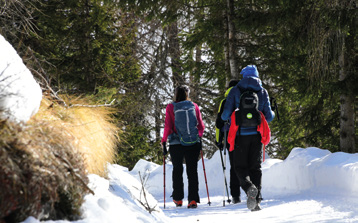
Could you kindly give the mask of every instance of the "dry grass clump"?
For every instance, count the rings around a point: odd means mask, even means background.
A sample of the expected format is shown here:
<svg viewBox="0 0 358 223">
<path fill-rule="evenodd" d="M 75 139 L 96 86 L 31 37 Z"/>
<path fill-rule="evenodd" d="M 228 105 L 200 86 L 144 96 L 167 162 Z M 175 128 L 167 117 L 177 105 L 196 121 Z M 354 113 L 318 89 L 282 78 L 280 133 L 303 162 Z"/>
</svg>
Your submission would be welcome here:
<svg viewBox="0 0 358 223">
<path fill-rule="evenodd" d="M 0 120 L 0 222 L 17 222 L 22 221 L 29 216 L 33 216 L 39 219 L 65 219 L 74 220 L 79 218 L 81 214 L 80 208 L 85 194 L 92 192 L 87 186 L 88 181 L 87 174 L 92 173 L 106 176 L 106 163 L 114 161 L 117 142 L 117 127 L 112 123 L 111 115 L 114 111 L 106 107 L 98 107 L 74 106 L 65 107 L 55 103 L 48 99 L 44 98 L 39 111 L 25 126 L 21 126 Z M 66 99 L 67 105 L 76 104 L 87 105 L 83 99 Z"/>
<path fill-rule="evenodd" d="M 31 121 L 35 123 L 38 119 L 51 121 L 50 125 L 63 131 L 68 133 L 67 141 L 70 141 L 78 151 L 82 153 L 84 158 L 86 168 L 89 173 L 93 173 L 102 176 L 106 176 L 106 165 L 114 161 L 116 153 L 116 146 L 118 142 L 118 127 L 113 122 L 111 115 L 116 111 L 108 107 L 97 106 L 89 107 L 88 102 L 81 98 L 71 98 L 64 96 L 66 103 L 70 107 L 64 107 L 53 103 L 47 99 L 43 99 L 39 112 L 35 116 Z M 77 105 L 72 107 L 71 105 Z"/>
<path fill-rule="evenodd" d="M 1 120 L 0 128 L 0 222 L 21 222 L 29 216 L 34 216 L 39 219 L 61 219 L 66 218 L 72 220 L 79 218 L 80 214 L 80 209 L 84 195 L 90 191 L 87 186 L 88 180 L 81 156 L 71 144 L 64 139 L 68 137 L 66 133 L 58 129 L 52 127 L 43 122 L 39 122 L 25 127 L 21 127 Z"/>
</svg>

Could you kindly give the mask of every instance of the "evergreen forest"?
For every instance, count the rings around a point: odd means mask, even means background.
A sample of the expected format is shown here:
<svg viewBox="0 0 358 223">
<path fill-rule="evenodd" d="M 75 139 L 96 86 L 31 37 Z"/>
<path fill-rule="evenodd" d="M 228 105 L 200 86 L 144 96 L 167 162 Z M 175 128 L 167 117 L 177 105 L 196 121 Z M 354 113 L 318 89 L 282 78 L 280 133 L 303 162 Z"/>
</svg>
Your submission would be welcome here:
<svg viewBox="0 0 358 223">
<path fill-rule="evenodd" d="M 210 158 L 217 149 L 215 145 L 215 121 L 219 105 L 224 96 L 228 82 L 232 79 L 241 79 L 240 70 L 251 63 L 258 67 L 260 78 L 272 99 L 272 105 L 277 104 L 276 117 L 270 124 L 272 139 L 266 150 L 272 156 L 284 159 L 294 147 L 317 147 L 335 152 L 340 151 L 350 153 L 357 153 L 358 79 L 357 69 L 358 63 L 357 47 L 358 5 L 356 0 L 276 0 L 76 0 L 0 0 L 0 34 L 14 46 L 26 65 L 41 85 L 43 91 L 59 104 L 65 103 L 61 95 L 74 95 L 88 98 L 95 105 L 109 105 L 117 111 L 113 113 L 115 124 L 120 128 L 116 162 L 131 169 L 140 158 L 161 164 L 163 158 L 160 142 L 163 132 L 166 105 L 172 101 L 175 87 L 184 83 L 191 88 L 190 98 L 200 106 L 205 126 L 203 142 L 205 156 Z"/>
</svg>

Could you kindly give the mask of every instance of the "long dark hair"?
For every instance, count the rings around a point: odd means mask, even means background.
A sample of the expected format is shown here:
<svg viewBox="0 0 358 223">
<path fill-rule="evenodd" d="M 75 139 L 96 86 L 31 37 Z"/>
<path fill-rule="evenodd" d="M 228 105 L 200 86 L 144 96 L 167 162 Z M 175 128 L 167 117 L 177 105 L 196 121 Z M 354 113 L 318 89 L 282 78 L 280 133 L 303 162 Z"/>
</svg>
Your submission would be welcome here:
<svg viewBox="0 0 358 223">
<path fill-rule="evenodd" d="M 175 90 L 174 101 L 177 102 L 188 100 L 189 100 L 189 93 L 190 91 L 188 87 L 184 85 L 180 85 L 182 86 L 178 86 Z"/>
</svg>

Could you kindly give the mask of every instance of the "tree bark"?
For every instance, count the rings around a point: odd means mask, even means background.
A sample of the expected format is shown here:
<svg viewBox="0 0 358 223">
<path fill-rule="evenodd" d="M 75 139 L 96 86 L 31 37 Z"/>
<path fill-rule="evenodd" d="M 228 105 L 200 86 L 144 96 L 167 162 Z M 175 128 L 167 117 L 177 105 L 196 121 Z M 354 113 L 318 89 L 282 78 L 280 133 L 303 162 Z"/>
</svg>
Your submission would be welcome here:
<svg viewBox="0 0 358 223">
<path fill-rule="evenodd" d="M 84 33 L 83 32 L 84 38 L 84 44 L 83 55 L 86 55 L 85 58 L 82 58 L 82 62 L 84 62 L 84 69 L 83 71 L 85 75 L 85 79 L 87 84 L 85 87 L 86 90 L 90 92 L 94 92 L 95 91 L 96 83 L 94 71 L 92 69 L 91 60 L 90 56 L 92 52 L 90 51 L 91 47 L 91 35 L 90 30 L 89 30 Z M 85 13 L 84 20 L 85 25 L 88 26 L 90 18 L 90 11 L 91 6 L 89 0 L 84 1 L 84 9 Z"/>
<path fill-rule="evenodd" d="M 348 60 L 349 56 L 347 54 L 349 51 L 346 46 L 346 37 L 341 33 L 342 42 L 342 46 L 340 48 L 339 64 L 340 68 L 339 81 L 345 83 L 345 88 L 344 86 L 343 92 L 340 97 L 340 107 L 341 111 L 340 120 L 340 147 L 341 151 L 349 153 L 355 153 L 355 125 L 354 127 L 355 121 L 355 116 L 354 107 L 355 95 L 351 93 L 353 89 L 350 89 L 352 85 L 347 81 L 350 75 L 355 75 L 350 73 L 354 73 L 353 68 Z"/>
<path fill-rule="evenodd" d="M 230 66 L 229 47 L 228 42 L 229 38 L 228 19 L 228 12 L 227 10 L 223 10 L 223 18 L 224 16 L 223 23 L 225 32 L 223 37 L 225 41 L 224 48 L 225 62 L 225 66 L 226 86 L 228 86 L 230 81 L 231 74 L 230 70 Z M 223 94 L 225 93 L 225 89 L 219 89 L 223 92 L 220 93 Z"/>
<path fill-rule="evenodd" d="M 195 66 L 193 70 L 193 72 L 191 72 L 190 81 L 190 97 L 192 101 L 197 102 L 199 101 L 199 95 L 198 86 L 201 84 L 199 83 L 198 83 L 200 79 L 200 76 L 195 76 L 201 74 L 199 73 L 201 68 L 200 69 L 202 51 L 201 50 L 201 46 L 197 46 L 195 49 Z"/>
<path fill-rule="evenodd" d="M 160 141 L 161 139 L 160 133 L 161 125 L 163 122 L 161 118 L 161 111 L 162 107 L 160 102 L 160 98 L 159 100 L 158 95 L 156 95 L 155 98 L 155 115 L 154 113 L 155 121 L 155 131 L 156 141 Z"/>
<path fill-rule="evenodd" d="M 178 32 L 179 34 L 177 22 L 172 22 L 174 23 L 170 24 L 167 30 L 169 50 L 169 55 L 171 59 L 172 79 L 174 87 L 185 84 L 184 78 L 183 78 L 182 74 L 182 70 L 180 62 L 180 55 L 181 55 L 180 51 L 180 47 L 178 37 Z"/>
<path fill-rule="evenodd" d="M 229 59 L 230 69 L 231 79 L 238 79 L 239 74 L 238 71 L 238 67 L 236 57 L 237 48 L 236 45 L 236 33 L 234 21 L 234 0 L 227 0 L 227 4 L 228 12 L 227 16 L 228 20 L 228 49 Z"/>
</svg>

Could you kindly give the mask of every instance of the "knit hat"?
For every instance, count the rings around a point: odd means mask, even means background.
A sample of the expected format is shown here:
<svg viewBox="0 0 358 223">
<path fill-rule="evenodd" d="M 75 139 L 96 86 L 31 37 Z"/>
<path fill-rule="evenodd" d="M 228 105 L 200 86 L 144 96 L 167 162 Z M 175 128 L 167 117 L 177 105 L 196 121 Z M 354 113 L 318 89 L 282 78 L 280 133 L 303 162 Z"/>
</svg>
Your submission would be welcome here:
<svg viewBox="0 0 358 223">
<path fill-rule="evenodd" d="M 256 66 L 254 65 L 249 65 L 244 68 L 242 69 L 243 70 L 239 73 L 242 74 L 244 78 L 247 77 L 257 77 L 257 78 L 259 77 L 259 73 Z"/>
</svg>

